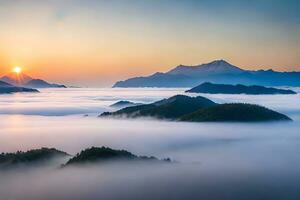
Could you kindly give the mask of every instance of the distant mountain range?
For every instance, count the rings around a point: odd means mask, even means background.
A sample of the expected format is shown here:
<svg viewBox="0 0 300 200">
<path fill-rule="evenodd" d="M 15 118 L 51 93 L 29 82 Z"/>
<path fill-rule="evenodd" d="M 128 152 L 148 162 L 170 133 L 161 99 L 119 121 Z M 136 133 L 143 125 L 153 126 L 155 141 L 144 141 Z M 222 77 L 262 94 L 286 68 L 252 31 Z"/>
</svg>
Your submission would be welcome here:
<svg viewBox="0 0 300 200">
<path fill-rule="evenodd" d="M 35 88 L 66 88 L 66 86 L 64 85 L 49 83 L 43 80 L 39 79 L 35 79 L 23 73 L 19 73 L 19 74 L 13 72 L 0 78 L 0 80 L 6 83 L 16 86 L 26 87 Z"/>
<path fill-rule="evenodd" d="M 217 60 L 209 63 L 193 66 L 180 65 L 169 71 L 165 73 L 160 73 L 158 72 L 152 75 L 144 77 L 137 77 L 128 79 L 124 81 L 120 81 L 114 84 L 113 87 L 193 87 L 200 84 L 204 82 L 208 82 L 228 84 L 262 85 L 267 86 L 300 86 L 300 72 L 280 72 L 271 70 L 259 70 L 255 71 L 242 69 L 229 63 L 224 60 Z"/>
</svg>

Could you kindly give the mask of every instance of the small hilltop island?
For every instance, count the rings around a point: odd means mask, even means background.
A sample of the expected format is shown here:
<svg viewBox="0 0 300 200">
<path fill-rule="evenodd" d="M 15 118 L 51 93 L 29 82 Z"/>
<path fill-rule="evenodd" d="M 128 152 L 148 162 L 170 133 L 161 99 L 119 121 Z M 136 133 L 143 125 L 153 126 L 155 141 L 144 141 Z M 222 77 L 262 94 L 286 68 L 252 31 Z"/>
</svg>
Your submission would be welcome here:
<svg viewBox="0 0 300 200">
<path fill-rule="evenodd" d="M 142 161 L 161 162 L 168 162 L 172 161 L 168 158 L 160 160 L 158 158 L 151 156 L 150 157 L 146 156 L 138 156 L 129 152 L 125 150 L 117 150 L 106 147 L 102 146 L 104 147 L 93 147 L 83 150 L 68 161 L 66 163 L 63 167 L 74 165 L 80 165 L 85 164 L 98 163 L 110 161 Z"/>
<path fill-rule="evenodd" d="M 55 159 L 60 159 L 61 167 L 73 166 L 77 166 L 85 164 L 96 164 L 103 163 L 111 161 L 133 161 L 157 163 L 163 163 L 172 162 L 170 158 L 160 159 L 153 156 L 138 156 L 128 151 L 124 150 L 120 150 L 114 149 L 107 147 L 101 146 L 103 147 L 93 147 L 85 149 L 73 156 L 67 153 L 57 149 L 53 148 L 48 148 L 44 147 L 39 149 L 34 149 L 26 151 L 19 151 L 11 153 L 0 153 L 0 169 L 4 169 L 6 170 L 15 168 L 13 167 L 28 166 L 36 166 L 40 164 L 50 165 L 50 161 L 52 161 Z"/>
<path fill-rule="evenodd" d="M 58 150 L 54 148 L 42 148 L 40 149 L 35 149 L 24 152 L 23 151 L 19 151 L 12 153 L 1 153 L 0 156 L 0 168 L 5 168 L 22 165 L 29 165 L 37 163 L 45 163 L 55 158 L 59 158 L 67 156 L 69 156 L 70 155 L 62 151 Z"/>
<path fill-rule="evenodd" d="M 283 94 L 297 94 L 295 91 L 291 90 L 284 89 L 280 89 L 255 85 L 247 86 L 240 84 L 235 85 L 225 84 L 216 84 L 208 82 L 205 82 L 191 89 L 186 91 L 188 93 L 199 93 L 220 94 L 243 94 L 258 95 L 262 95 Z"/>
<path fill-rule="evenodd" d="M 175 96 L 149 104 L 142 105 L 123 108 L 115 112 L 104 112 L 98 117 L 110 117 L 123 118 L 121 117 L 133 118 L 148 117 L 167 120 L 178 121 L 201 122 L 252 122 L 275 121 L 288 121 L 292 120 L 288 116 L 258 105 L 238 103 L 226 104 L 218 104 L 204 97 L 199 96 L 197 97 L 192 97 L 181 95 L 177 95 Z"/>
</svg>

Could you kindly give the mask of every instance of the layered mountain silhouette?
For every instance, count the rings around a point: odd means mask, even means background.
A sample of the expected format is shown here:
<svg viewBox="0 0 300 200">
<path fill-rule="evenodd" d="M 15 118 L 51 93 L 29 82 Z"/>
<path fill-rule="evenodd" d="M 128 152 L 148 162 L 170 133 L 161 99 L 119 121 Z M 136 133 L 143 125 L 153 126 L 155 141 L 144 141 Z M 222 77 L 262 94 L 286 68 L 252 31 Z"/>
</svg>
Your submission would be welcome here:
<svg viewBox="0 0 300 200">
<path fill-rule="evenodd" d="M 261 106 L 257 105 L 237 103 L 233 104 L 218 104 L 204 97 L 199 96 L 197 97 L 192 97 L 181 95 L 178 95 L 149 104 L 134 106 L 121 109 L 115 112 L 105 112 L 100 115 L 100 117 L 115 117 L 119 118 L 122 117 L 133 118 L 148 117 L 169 120 L 199 122 L 253 122 L 291 120 L 291 119 L 283 114 L 277 112 Z"/>
<path fill-rule="evenodd" d="M 30 88 L 21 87 L 15 86 L 5 82 L 1 81 L 0 82 L 0 94 L 8 94 L 22 92 L 39 92 L 38 90 Z"/>
<path fill-rule="evenodd" d="M 275 86 L 300 86 L 300 72 L 280 72 L 271 70 L 259 70 L 255 71 L 249 70 L 245 70 L 231 64 L 224 60 L 217 60 L 209 63 L 193 66 L 180 65 L 169 71 L 165 73 L 156 73 L 152 75 L 144 77 L 137 77 L 128 79 L 124 81 L 120 81 L 114 84 L 113 87 L 193 87 L 200 84 L 204 82 L 209 82 L 227 84 L 239 84 L 252 85 Z"/>
<path fill-rule="evenodd" d="M 15 73 L 13 72 L 6 75 L 1 78 L 0 79 L 2 81 L 10 84 L 16 86 L 28 87 L 33 88 L 66 88 L 66 86 L 64 85 L 49 83 L 43 80 L 39 79 L 35 79 L 23 73 Z"/>
<path fill-rule="evenodd" d="M 268 94 L 297 94 L 297 93 L 291 90 L 283 89 L 278 89 L 276 88 L 259 86 L 255 85 L 251 86 L 247 86 L 239 84 L 235 85 L 225 84 L 214 84 L 209 82 L 205 82 L 191 89 L 186 91 L 186 92 L 191 93 L 199 93 L 220 94 L 249 94 L 253 95 Z"/>
<path fill-rule="evenodd" d="M 29 81 L 24 85 L 26 86 L 34 88 L 66 88 L 66 86 L 64 85 L 57 84 L 53 83 L 49 83 L 43 80 L 39 79 L 33 79 Z"/>
</svg>

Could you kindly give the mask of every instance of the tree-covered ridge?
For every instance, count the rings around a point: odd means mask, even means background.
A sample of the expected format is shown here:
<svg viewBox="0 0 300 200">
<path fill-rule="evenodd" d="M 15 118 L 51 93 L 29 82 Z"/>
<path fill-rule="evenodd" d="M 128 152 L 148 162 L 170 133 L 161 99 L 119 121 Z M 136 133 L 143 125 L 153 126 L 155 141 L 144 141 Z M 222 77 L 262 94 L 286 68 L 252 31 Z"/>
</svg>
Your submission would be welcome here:
<svg viewBox="0 0 300 200">
<path fill-rule="evenodd" d="M 179 117 L 192 112 L 201 108 L 204 108 L 215 105 L 217 104 L 212 101 L 203 97 L 190 97 L 182 95 L 178 95 L 150 104 L 142 105 L 129 107 L 119 110 L 115 112 L 106 112 L 101 114 L 100 116 L 124 116 L 133 118 L 140 117 L 153 117 L 161 119 L 171 119 L 175 120 Z"/>
<path fill-rule="evenodd" d="M 39 149 L 35 149 L 24 152 L 23 151 L 19 151 L 12 153 L 1 153 L 0 156 L 0 167 L 13 165 L 20 164 L 27 164 L 39 161 L 45 161 L 58 156 L 68 156 L 68 154 L 62 151 L 58 150 L 54 148 L 43 148 Z"/>
<path fill-rule="evenodd" d="M 106 147 L 92 147 L 87 149 L 86 149 L 77 154 L 67 162 L 64 166 L 73 165 L 75 165 L 87 163 L 101 162 L 115 160 L 137 161 L 160 161 L 160 160 L 155 157 L 151 156 L 152 157 L 144 156 L 139 156 L 132 154 L 132 153 L 125 150 L 117 150 Z M 169 159 L 165 159 L 161 161 L 169 161 L 171 160 Z"/>
<path fill-rule="evenodd" d="M 112 116 L 110 117 L 127 117 L 131 118 L 144 117 L 151 117 L 161 119 L 165 119 L 179 121 L 214 121 L 223 122 L 230 121 L 243 122 L 266 121 L 291 120 L 290 118 L 282 114 L 264 107 L 256 105 L 238 103 L 234 104 L 217 104 L 210 100 L 206 98 L 200 96 L 196 97 L 190 97 L 182 95 L 177 95 L 151 104 L 129 107 L 119 110 L 115 112 L 106 112 L 99 115 L 102 117 Z"/>
<path fill-rule="evenodd" d="M 101 162 L 112 161 L 116 160 L 121 161 L 145 161 L 153 163 L 158 163 L 171 162 L 171 158 L 161 159 L 161 160 L 153 156 L 138 156 L 128 151 L 124 150 L 118 150 L 107 147 L 93 147 L 83 150 L 72 157 L 65 152 L 58 150 L 54 148 L 46 148 L 36 149 L 25 151 L 19 151 L 11 153 L 0 153 L 0 169 L 13 169 L 17 166 L 35 166 L 40 163 L 47 164 L 54 158 L 66 158 L 71 157 L 66 163 L 65 160 L 57 160 L 61 162 L 57 167 L 61 166 L 63 167 L 71 165 L 90 164 Z"/>
<path fill-rule="evenodd" d="M 282 114 L 264 107 L 257 105 L 250 104 L 234 103 L 229 104 L 222 104 L 215 106 L 207 108 L 201 109 L 190 114 L 184 116 L 180 118 L 180 121 L 203 122 L 209 122 L 220 121 L 227 122 L 225 121 L 232 122 L 247 122 L 270 121 L 291 120 L 290 118 Z"/>
<path fill-rule="evenodd" d="M 223 84 L 216 84 L 208 82 L 199 85 L 191 89 L 186 91 L 186 92 L 193 93 L 200 93 L 221 94 L 249 94 L 253 95 L 266 94 L 295 94 L 297 93 L 291 90 L 281 89 L 280 89 L 255 85 L 247 86 L 239 84 L 235 85 Z"/>
</svg>

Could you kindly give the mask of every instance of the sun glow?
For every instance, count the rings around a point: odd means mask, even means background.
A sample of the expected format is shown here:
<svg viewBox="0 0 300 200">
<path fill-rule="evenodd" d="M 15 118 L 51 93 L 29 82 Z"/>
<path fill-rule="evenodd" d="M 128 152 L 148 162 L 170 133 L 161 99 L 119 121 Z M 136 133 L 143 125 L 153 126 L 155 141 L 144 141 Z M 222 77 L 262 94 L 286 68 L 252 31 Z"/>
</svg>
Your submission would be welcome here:
<svg viewBox="0 0 300 200">
<path fill-rule="evenodd" d="M 22 68 L 20 67 L 14 67 L 13 72 L 17 73 L 18 74 L 22 72 Z"/>
</svg>

